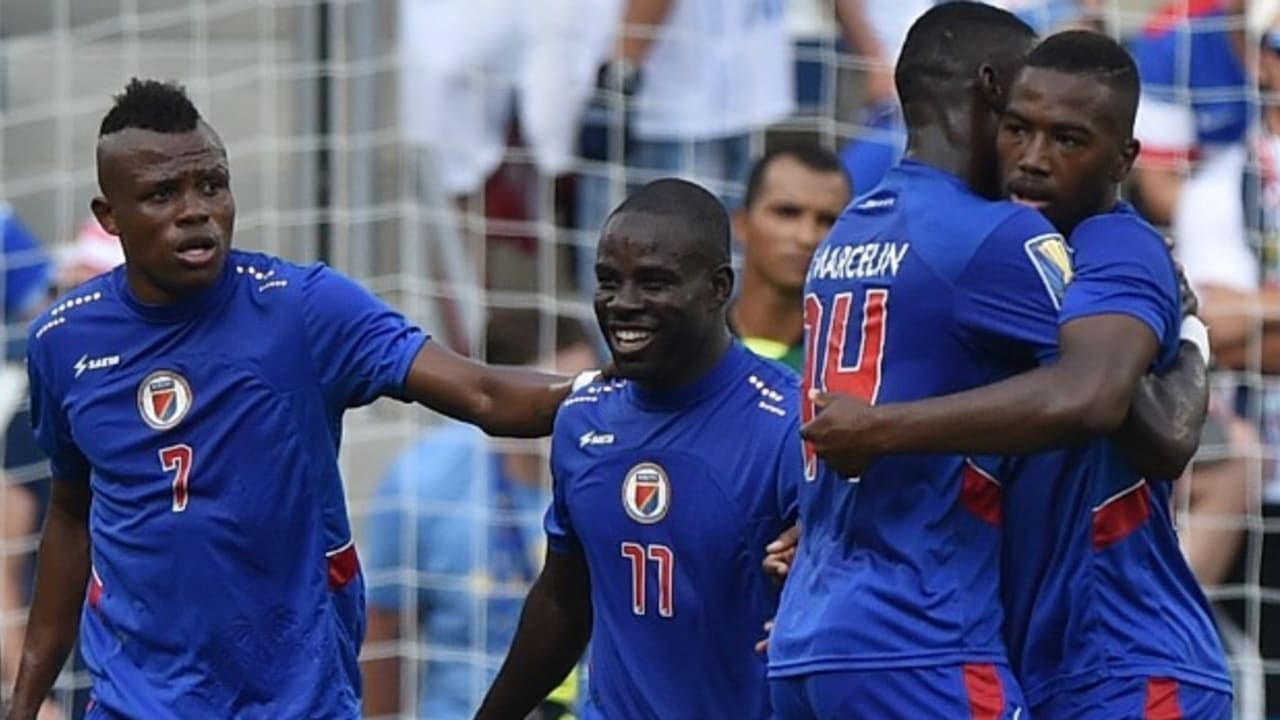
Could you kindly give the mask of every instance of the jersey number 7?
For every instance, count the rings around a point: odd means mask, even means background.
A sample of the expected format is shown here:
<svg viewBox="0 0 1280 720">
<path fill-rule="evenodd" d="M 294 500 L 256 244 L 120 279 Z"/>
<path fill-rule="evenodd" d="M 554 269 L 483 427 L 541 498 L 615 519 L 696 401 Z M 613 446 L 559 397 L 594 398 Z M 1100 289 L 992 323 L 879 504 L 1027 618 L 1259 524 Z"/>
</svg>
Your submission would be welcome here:
<svg viewBox="0 0 1280 720">
<path fill-rule="evenodd" d="M 186 509 L 188 500 L 188 485 L 193 459 L 193 449 L 184 443 L 165 447 L 159 450 L 159 457 L 163 469 L 168 472 L 174 472 L 172 487 L 173 494 L 172 507 L 173 513 L 182 512 Z"/>
<path fill-rule="evenodd" d="M 822 336 L 823 306 L 817 295 L 811 292 L 805 296 L 803 314 L 806 345 L 801 404 L 803 422 L 809 423 L 816 415 L 816 405 L 808 398 L 812 389 L 848 394 L 870 404 L 875 404 L 879 392 L 886 333 L 889 291 L 882 288 L 866 289 L 861 316 L 861 326 L 856 361 L 849 366 L 848 329 L 853 301 L 853 292 L 841 292 L 834 297 L 829 325 L 825 334 L 826 348 L 819 347 Z M 803 447 L 805 479 L 812 482 L 816 477 L 817 455 L 810 443 L 805 442 Z"/>
</svg>

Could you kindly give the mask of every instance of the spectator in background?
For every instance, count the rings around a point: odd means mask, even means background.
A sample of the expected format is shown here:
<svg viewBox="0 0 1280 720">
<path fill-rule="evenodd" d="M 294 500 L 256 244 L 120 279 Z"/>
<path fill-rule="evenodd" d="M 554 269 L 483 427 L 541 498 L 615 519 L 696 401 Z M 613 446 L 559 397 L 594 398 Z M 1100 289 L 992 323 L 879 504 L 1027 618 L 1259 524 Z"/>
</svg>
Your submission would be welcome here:
<svg viewBox="0 0 1280 720">
<path fill-rule="evenodd" d="M 743 205 L 733 214 L 734 234 L 743 251 L 740 292 L 729 312 L 730 326 L 747 347 L 758 354 L 779 361 L 800 373 L 804 357 L 803 298 L 804 284 L 812 254 L 851 199 L 853 187 L 837 156 L 816 145 L 797 145 L 770 150 L 754 164 L 749 177 Z"/>
<path fill-rule="evenodd" d="M 664 175 L 690 179 L 715 191 L 730 209 L 737 207 L 749 167 L 751 134 L 789 115 L 794 107 L 792 49 L 782 0 L 628 0 L 620 37 L 611 58 L 600 71 L 601 103 L 629 97 L 625 114 L 597 104 L 583 128 L 583 156 L 590 161 L 622 162 L 626 164 L 625 183 L 616 183 L 610 165 L 590 162 L 579 180 L 577 223 L 580 234 L 579 282 L 585 290 L 595 286 L 590 268 L 595 240 L 607 215 L 632 187 Z M 609 142 L 612 128 L 625 123 L 625 146 Z"/>
<path fill-rule="evenodd" d="M 1202 315 L 1209 327 L 1218 367 L 1231 372 L 1227 379 L 1242 381 L 1235 394 L 1235 410 L 1258 424 L 1263 448 L 1261 500 L 1262 538 L 1252 537 L 1224 570 L 1227 582 L 1262 588 L 1257 598 L 1234 599 L 1225 606 L 1239 628 L 1250 629 L 1253 616 L 1260 620 L 1259 651 L 1264 662 L 1280 662 L 1280 604 L 1273 599 L 1280 586 L 1280 536 L 1272 528 L 1280 513 L 1280 463 L 1275 463 L 1280 446 L 1280 24 L 1275 19 L 1276 3 L 1271 3 L 1271 22 L 1259 22 L 1257 76 L 1262 107 L 1254 129 L 1245 142 L 1229 145 L 1204 158 L 1196 172 L 1182 184 L 1174 228 L 1178 252 L 1201 297 Z M 1280 717 L 1280 672 L 1268 668 L 1265 680 L 1266 716 Z M 1231 405 L 1232 393 L 1227 393 L 1222 404 Z"/>
<path fill-rule="evenodd" d="M 1164 227 L 1175 223 L 1183 181 L 1224 149 L 1241 145 L 1250 122 L 1249 93 L 1253 81 L 1248 77 L 1246 58 L 1247 34 L 1254 38 L 1270 22 L 1280 2 L 1269 0 L 1211 0 L 1188 3 L 1183 0 L 1171 0 L 1157 12 L 1142 34 L 1131 42 L 1131 50 L 1138 65 L 1142 84 L 1142 96 L 1135 125 L 1135 135 L 1143 147 L 1134 172 L 1137 203 L 1149 220 Z M 1199 208 L 1188 206 L 1186 212 L 1199 212 Z"/>
<path fill-rule="evenodd" d="M 47 507 L 51 479 L 47 462 L 36 443 L 28 410 L 23 401 L 27 396 L 27 376 L 22 366 L 24 330 L 20 331 L 0 377 L 0 402 L 18 401 L 18 405 L 0 414 L 5 430 L 3 440 L 3 476 L 0 480 L 0 541 L 7 550 L 0 556 L 0 618 L 4 618 L 0 678 L 5 688 L 12 687 L 25 634 L 25 609 L 30 602 L 34 569 L 34 540 Z M 49 284 L 48 260 L 35 239 L 18 225 L 6 225 L 6 263 L 11 251 L 28 255 L 28 265 L 42 269 L 18 274 L 21 289 L 15 295 L 34 299 L 19 316 L 25 320 L 39 313 L 55 296 L 125 261 L 117 239 L 106 234 L 92 217 L 84 223 L 74 241 L 57 248 L 55 283 Z M 49 701 L 41 708 L 40 720 L 66 717 L 60 705 Z M 70 718 L 82 717 L 88 688 L 72 701 Z"/>
<path fill-rule="evenodd" d="M 415 637 L 427 652 L 419 673 L 416 717 L 444 720 L 469 720 L 492 681 L 515 632 L 524 597 L 543 557 L 542 514 L 550 499 L 545 458 L 536 445 L 499 449 L 475 427 L 451 422 L 433 430 L 398 457 L 378 487 L 364 533 L 363 549 L 369 582 L 364 699 L 365 716 L 376 717 L 411 711 L 400 706 L 401 655 L 392 642 Z M 508 365 L 536 364 L 542 317 L 537 311 L 501 310 L 493 313 L 487 328 L 487 363 Z M 583 323 L 560 316 L 555 321 L 555 370 L 574 373 L 597 366 L 597 357 Z M 546 704 L 542 718 L 560 720 L 577 689 L 573 677 Z"/>
</svg>

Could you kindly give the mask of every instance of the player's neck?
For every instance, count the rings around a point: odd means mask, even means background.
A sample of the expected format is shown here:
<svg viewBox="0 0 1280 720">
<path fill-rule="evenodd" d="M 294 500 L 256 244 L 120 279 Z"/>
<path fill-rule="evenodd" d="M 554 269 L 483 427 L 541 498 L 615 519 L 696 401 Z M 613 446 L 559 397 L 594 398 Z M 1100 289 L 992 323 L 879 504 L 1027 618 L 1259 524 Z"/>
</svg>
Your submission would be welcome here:
<svg viewBox="0 0 1280 720">
<path fill-rule="evenodd" d="M 730 347 L 732 340 L 726 323 L 710 334 L 706 341 L 696 352 L 690 360 L 680 371 L 661 378 L 646 379 L 640 383 L 647 392 L 666 393 L 683 389 L 693 385 L 705 377 L 714 370 Z"/>
<path fill-rule="evenodd" d="M 803 318 L 801 312 L 801 294 L 789 295 L 779 292 L 762 277 L 748 268 L 744 274 L 742 288 L 730 312 L 732 325 L 740 337 L 767 339 L 790 346 L 799 341 L 803 334 Z"/>
<path fill-rule="evenodd" d="M 968 133 L 953 127 L 944 129 L 935 125 L 920 130 L 911 134 L 905 157 L 959 177 L 972 187 L 981 179 L 976 177 L 977 159 L 974 153 L 966 149 L 972 143 L 968 143 Z"/>
</svg>

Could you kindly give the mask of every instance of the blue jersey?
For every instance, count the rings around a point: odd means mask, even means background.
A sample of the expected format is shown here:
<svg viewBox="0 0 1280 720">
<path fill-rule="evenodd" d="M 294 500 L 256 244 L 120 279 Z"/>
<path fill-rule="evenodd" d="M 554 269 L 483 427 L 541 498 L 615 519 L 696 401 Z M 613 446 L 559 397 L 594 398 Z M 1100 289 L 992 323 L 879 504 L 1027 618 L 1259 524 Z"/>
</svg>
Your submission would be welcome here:
<svg viewBox="0 0 1280 720">
<path fill-rule="evenodd" d="M 35 321 L 28 340 L 34 429 L 58 479 L 88 478 L 93 496 L 90 519 L 92 578 L 81 626 L 82 651 L 92 674 L 97 705 L 115 715 L 134 718 L 359 717 L 359 677 L 355 659 L 363 631 L 363 587 L 351 541 L 337 461 L 342 410 L 397 392 L 426 336 L 357 285 L 323 266 L 299 267 L 269 256 L 233 251 L 214 287 L 170 306 L 146 306 L 129 294 L 123 266 L 80 286 Z"/>
<path fill-rule="evenodd" d="M 552 552 L 584 552 L 590 575 L 593 624 L 590 658 L 590 697 L 585 716 L 623 720 L 672 720 L 720 717 L 748 720 L 770 716 L 764 661 L 752 648 L 776 608 L 777 590 L 761 569 L 765 546 L 794 521 L 794 494 L 801 475 L 797 377 L 782 365 L 758 357 L 735 342 L 713 371 L 687 388 L 661 394 L 624 381 L 594 384 L 568 398 L 557 416 L 552 448 L 554 499 L 545 523 Z"/>
<path fill-rule="evenodd" d="M 1056 694 L 1075 692 L 1102 679 L 1127 676 L 1163 677 L 1229 692 L 1230 688 L 1221 646 L 1204 597 L 1179 548 L 1170 515 L 1171 481 L 1144 478 L 1133 469 L 1110 440 L 1100 438 L 1078 447 L 1047 453 L 1020 461 L 1007 486 L 1004 586 L 1010 654 L 1032 708 Z M 1121 314 L 1141 319 L 1161 342 L 1155 369 L 1164 369 L 1176 358 L 1180 323 L 1179 290 L 1172 260 L 1159 234 L 1125 205 L 1115 212 L 1096 216 L 1079 225 L 1071 237 L 1075 275 L 1065 295 L 1061 316 L 1062 323 L 1090 315 Z"/>
<path fill-rule="evenodd" d="M 880 403 L 901 402 L 956 392 L 991 383 L 1031 367 L 1052 350 L 1057 334 L 1057 304 L 1070 273 L 1069 256 L 1062 238 L 1037 211 L 1010 203 L 988 201 L 972 193 L 959 178 L 911 160 L 891 170 L 879 188 L 853 202 L 816 252 L 809 271 L 805 300 L 807 355 L 805 383 Z M 831 670 L 914 668 L 945 664 L 1006 662 L 998 597 L 1002 491 L 991 463 L 954 454 L 881 457 L 859 478 L 821 478 L 823 463 L 807 455 L 807 481 L 799 493 L 803 532 L 796 561 L 785 586 L 770 651 L 770 674 L 779 677 Z"/>
</svg>

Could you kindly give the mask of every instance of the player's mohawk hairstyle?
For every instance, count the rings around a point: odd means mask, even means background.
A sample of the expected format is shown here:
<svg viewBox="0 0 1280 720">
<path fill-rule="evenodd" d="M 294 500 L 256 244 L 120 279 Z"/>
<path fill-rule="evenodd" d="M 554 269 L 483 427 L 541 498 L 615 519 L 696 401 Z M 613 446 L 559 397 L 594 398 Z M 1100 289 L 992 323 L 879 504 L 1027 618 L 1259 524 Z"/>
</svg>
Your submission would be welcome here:
<svg viewBox="0 0 1280 720">
<path fill-rule="evenodd" d="M 700 243 L 708 261 L 726 263 L 730 261 L 730 225 L 726 209 L 717 197 L 702 186 L 678 178 L 663 178 L 646 184 L 624 200 L 609 217 L 625 212 L 646 213 L 670 217 L 678 217 L 688 222 Z"/>
<path fill-rule="evenodd" d="M 135 128 L 164 133 L 180 133 L 194 130 L 200 118 L 199 112 L 188 97 L 184 88 L 176 83 L 145 79 L 132 78 L 124 92 L 114 97 L 114 104 L 102 120 L 99 132 L 100 137 L 128 128 Z"/>
<path fill-rule="evenodd" d="M 1030 52 L 1026 59 L 1026 66 L 1057 71 L 1067 74 L 1095 77 L 1109 86 L 1115 95 L 1123 120 L 1127 118 L 1128 128 L 1131 129 L 1138 102 L 1140 83 L 1137 67 L 1131 55 L 1117 42 L 1107 35 L 1087 30 L 1070 30 L 1057 33 L 1045 39 Z"/>
</svg>

